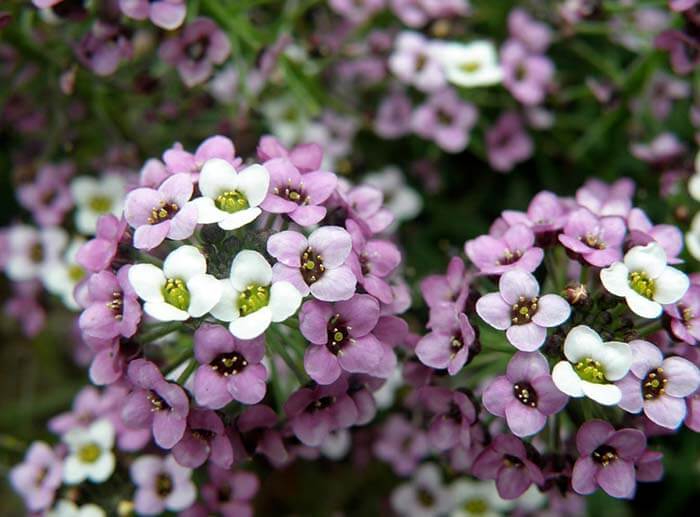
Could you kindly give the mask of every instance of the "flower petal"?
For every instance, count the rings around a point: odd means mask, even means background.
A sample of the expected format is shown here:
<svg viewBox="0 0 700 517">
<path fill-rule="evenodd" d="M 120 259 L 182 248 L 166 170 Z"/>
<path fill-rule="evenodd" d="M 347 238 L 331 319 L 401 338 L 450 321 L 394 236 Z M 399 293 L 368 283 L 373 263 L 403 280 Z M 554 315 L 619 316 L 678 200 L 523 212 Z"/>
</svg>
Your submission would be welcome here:
<svg viewBox="0 0 700 517">
<path fill-rule="evenodd" d="M 555 365 L 552 371 L 552 379 L 557 388 L 564 393 L 572 397 L 579 398 L 585 396 L 582 387 L 582 381 L 574 370 L 572 365 L 567 361 L 561 361 Z"/>
<path fill-rule="evenodd" d="M 162 290 L 166 281 L 163 271 L 154 265 L 150 264 L 137 264 L 130 267 L 128 273 L 129 282 L 139 297 L 148 302 L 161 302 L 164 300 Z"/>
<path fill-rule="evenodd" d="M 663 304 L 670 304 L 675 303 L 681 299 L 688 289 L 690 284 L 688 276 L 684 273 L 677 269 L 672 267 L 666 267 L 660 275 L 655 279 L 655 290 L 653 298 L 656 302 Z"/>
<path fill-rule="evenodd" d="M 291 283 L 284 281 L 279 281 L 272 284 L 270 289 L 269 308 L 271 311 L 271 317 L 273 322 L 280 322 L 285 320 L 296 313 L 301 303 L 302 298 L 300 293 Z"/>
<path fill-rule="evenodd" d="M 186 282 L 196 276 L 205 274 L 207 269 L 206 259 L 202 253 L 196 247 L 189 245 L 185 245 L 178 248 L 167 256 L 163 265 L 163 272 L 168 279 L 180 279 Z"/>
<path fill-rule="evenodd" d="M 237 254 L 232 263 L 230 275 L 232 285 L 236 291 L 242 292 L 250 285 L 269 286 L 272 278 L 272 268 L 263 255 L 256 251 L 250 250 L 242 250 Z"/>
<path fill-rule="evenodd" d="M 533 322 L 543 327 L 554 327 L 561 324 L 569 318 L 571 311 L 571 307 L 567 301 L 560 296 L 553 294 L 548 294 L 539 298 L 537 311 L 532 318 Z"/>
</svg>

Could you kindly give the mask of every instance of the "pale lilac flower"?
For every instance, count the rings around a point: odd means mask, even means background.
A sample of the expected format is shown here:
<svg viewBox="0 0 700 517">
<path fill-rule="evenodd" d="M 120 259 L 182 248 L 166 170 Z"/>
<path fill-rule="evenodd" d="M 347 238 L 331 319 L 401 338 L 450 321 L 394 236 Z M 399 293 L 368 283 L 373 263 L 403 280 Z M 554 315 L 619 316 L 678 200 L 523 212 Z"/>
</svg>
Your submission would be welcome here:
<svg viewBox="0 0 700 517">
<path fill-rule="evenodd" d="M 331 302 L 349 299 L 354 293 L 357 280 L 351 269 L 346 263 L 352 249 L 352 241 L 350 235 L 345 229 L 335 226 L 324 226 L 311 233 L 308 238 L 298 232 L 285 231 L 274 234 L 267 240 L 267 252 L 278 260 L 273 269 L 273 280 L 287 280 L 304 296 L 311 294 L 319 300 Z"/>
<path fill-rule="evenodd" d="M 657 243 L 653 242 L 644 246 L 636 246 L 626 253 L 622 262 L 619 261 L 600 271 L 601 282 L 607 291 L 619 297 L 624 297 L 627 305 L 636 314 L 648 319 L 660 317 L 662 311 L 662 305 L 672 304 L 681 299 L 689 287 L 689 279 L 683 272 L 667 265 L 666 251 Z"/>
<path fill-rule="evenodd" d="M 403 31 L 397 36 L 393 52 L 389 58 L 388 65 L 391 72 L 403 82 L 414 86 L 424 92 L 434 92 L 445 86 L 446 80 L 442 66 L 435 53 L 440 45 L 432 42 L 419 33 L 410 31 Z"/>
<path fill-rule="evenodd" d="M 487 156 L 491 167 L 500 172 L 508 172 L 517 164 L 531 157 L 533 153 L 534 147 L 532 140 L 524 128 L 520 117 L 514 112 L 504 112 L 486 132 Z"/>
<path fill-rule="evenodd" d="M 125 15 L 136 20 L 144 20 L 148 17 L 154 25 L 167 30 L 173 30 L 180 26 L 184 21 L 186 14 L 186 5 L 184 0 L 119 0 L 119 4 L 120 8 Z"/>
<path fill-rule="evenodd" d="M 117 256 L 118 250 L 121 243 L 125 236 L 128 224 L 124 218 L 120 219 L 110 214 L 98 218 L 95 237 L 83 244 L 77 253 L 76 258 L 77 263 L 90 272 L 99 272 L 108 268 L 113 262 Z"/>
<path fill-rule="evenodd" d="M 477 422 L 477 409 L 467 394 L 460 391 L 438 386 L 425 386 L 417 391 L 417 396 L 421 403 L 433 416 L 428 432 L 428 438 L 431 445 L 439 451 L 445 451 L 459 445 L 468 448 L 471 444 L 471 426 Z"/>
<path fill-rule="evenodd" d="M 501 62 L 503 69 L 503 84 L 517 100 L 526 105 L 535 105 L 543 102 L 554 76 L 554 66 L 551 60 L 542 55 L 531 54 L 521 42 L 511 39 L 506 42 L 501 49 Z"/>
<path fill-rule="evenodd" d="M 572 476 L 572 487 L 578 494 L 587 495 L 593 493 L 599 485 L 610 496 L 620 498 L 633 498 L 636 486 L 636 475 L 634 465 L 644 452 L 646 447 L 646 438 L 641 431 L 634 429 L 623 429 L 616 432 L 612 425 L 602 420 L 590 420 L 583 424 L 576 434 L 576 444 L 580 457 L 575 463 Z"/>
<path fill-rule="evenodd" d="M 337 207 L 339 218 L 343 220 L 350 219 L 358 225 L 364 235 L 369 236 L 383 232 L 394 222 L 395 218 L 391 211 L 384 207 L 384 196 L 381 190 L 371 185 L 363 184 L 354 187 L 341 179 L 338 183 L 338 187 L 335 194 L 329 202 L 329 212 Z"/>
<path fill-rule="evenodd" d="M 166 381 L 157 367 L 152 363 L 142 358 L 131 362 L 128 369 L 129 378 L 134 385 L 133 390 L 124 404 L 122 414 L 125 423 L 134 428 L 145 428 L 152 427 L 153 434 L 156 444 L 165 449 L 170 449 L 181 439 L 185 431 L 189 406 L 189 401 L 184 391 L 179 385 Z"/>
<path fill-rule="evenodd" d="M 513 502 L 505 500 L 499 496 L 494 482 L 488 482 L 474 481 L 464 478 L 459 478 L 451 484 L 450 489 L 453 499 L 455 509 L 450 513 L 450 517 L 477 517 L 482 516 L 494 517 L 508 515 L 514 506 Z M 521 502 L 526 497 L 524 496 L 517 502 Z"/>
<path fill-rule="evenodd" d="M 384 8 L 385 0 L 364 0 L 360 1 L 352 0 L 330 0 L 329 3 L 330 8 L 353 23 L 360 24 L 366 21 L 375 14 Z"/>
<path fill-rule="evenodd" d="M 499 495 L 505 499 L 514 499 L 520 496 L 529 488 L 531 484 L 542 485 L 544 481 L 543 475 L 540 469 L 533 461 L 528 447 L 519 439 L 512 435 L 503 434 L 496 436 L 489 446 L 480 453 L 473 463 L 472 472 L 475 477 L 484 480 L 496 480 L 496 485 Z"/>
<path fill-rule="evenodd" d="M 120 336 L 131 337 L 136 333 L 141 317 L 141 308 L 136 294 L 128 280 L 129 265 L 123 267 L 115 274 L 109 271 L 102 271 L 90 276 L 87 282 L 87 300 L 88 304 L 79 319 L 80 329 L 85 337 L 107 340 Z"/>
<path fill-rule="evenodd" d="M 254 517 L 252 501 L 260 486 L 260 481 L 254 473 L 238 469 L 234 470 L 226 469 L 210 464 L 208 468 L 208 483 L 202 485 L 200 492 L 208 510 L 225 516 L 246 517 Z"/>
<path fill-rule="evenodd" d="M 393 299 L 393 293 L 386 279 L 398 266 L 401 261 L 401 254 L 396 245 L 388 241 L 377 239 L 366 240 L 359 226 L 353 220 L 347 220 L 346 226 L 352 238 L 353 250 L 349 258 L 348 262 L 360 285 L 370 294 L 374 296 L 384 303 L 391 303 Z"/>
<path fill-rule="evenodd" d="M 214 65 L 222 64 L 230 55 L 231 45 L 228 37 L 210 18 L 198 18 L 185 26 L 178 36 L 172 37 L 162 43 L 159 52 L 160 58 L 172 66 L 176 67 L 181 78 L 187 87 L 193 87 L 207 80 L 213 73 Z"/>
<path fill-rule="evenodd" d="M 523 224 L 517 224 L 507 229 L 503 235 L 498 237 L 487 235 L 480 236 L 465 243 L 465 252 L 474 265 L 484 274 L 499 275 L 509 270 L 518 269 L 528 272 L 532 272 L 539 266 L 543 259 L 544 253 L 542 249 L 535 246 L 535 237 L 533 231 Z"/>
<path fill-rule="evenodd" d="M 509 226 L 513 226 L 517 224 L 524 224 L 534 231 L 538 243 L 549 244 L 556 242 L 556 235 L 566 224 L 569 211 L 567 207 L 558 196 L 548 191 L 543 191 L 535 195 L 531 201 L 526 212 L 522 212 L 511 210 L 503 210 L 502 217 Z"/>
<path fill-rule="evenodd" d="M 606 267 L 622 258 L 622 245 L 626 230 L 625 222 L 621 217 L 613 216 L 598 217 L 584 207 L 570 213 L 562 234 L 558 236 L 559 240 L 565 247 L 584 259 L 587 263 L 597 267 Z"/>
<path fill-rule="evenodd" d="M 451 304 L 456 302 L 468 289 L 469 283 L 463 260 L 459 257 L 453 257 L 449 262 L 446 274 L 442 275 L 438 274 L 428 276 L 421 280 L 420 287 L 421 293 L 426 303 L 430 309 L 442 307 L 446 303 Z"/>
<path fill-rule="evenodd" d="M 632 198 L 634 194 L 635 186 L 634 182 L 629 178 L 624 177 L 611 184 L 609 184 L 597 179 L 590 179 L 580 188 L 576 191 L 576 202 L 598 216 L 620 216 L 626 218 L 632 207 Z"/>
<path fill-rule="evenodd" d="M 517 39 L 527 47 L 532 53 L 542 53 L 546 51 L 549 46 L 551 39 L 551 29 L 544 23 L 534 20 L 527 11 L 521 8 L 516 8 L 511 10 L 508 16 L 508 29 L 511 37 Z"/>
<path fill-rule="evenodd" d="M 39 282 L 36 281 L 12 282 L 12 296 L 8 298 L 4 305 L 4 313 L 20 324 L 22 331 L 26 337 L 32 338 L 39 334 L 43 329 L 46 323 L 46 310 L 40 302 L 39 298 L 43 288 Z"/>
<path fill-rule="evenodd" d="M 452 89 L 445 89 L 431 95 L 426 102 L 416 108 L 411 119 L 411 126 L 414 132 L 423 138 L 432 140 L 445 151 L 452 153 L 457 153 L 463 151 L 469 143 L 470 133 L 478 118 L 478 111 L 473 104 L 462 101 Z"/>
<path fill-rule="evenodd" d="M 292 393 L 284 405 L 284 411 L 287 416 L 292 432 L 302 443 L 310 447 L 320 446 L 331 431 L 350 427 L 356 423 L 358 416 L 357 407 L 347 392 L 348 388 L 347 380 L 341 377 L 333 384 L 323 386 L 303 387 Z"/>
<path fill-rule="evenodd" d="M 343 371 L 354 373 L 373 373 L 383 356 L 383 349 L 378 339 L 371 333 L 379 321 L 379 304 L 373 297 L 365 294 L 357 294 L 348 300 L 336 302 L 332 304 L 313 300 L 305 302 L 299 314 L 300 332 L 313 344 L 307 348 L 304 359 L 304 365 L 311 378 L 320 384 L 326 385 L 335 382 Z"/>
<path fill-rule="evenodd" d="M 559 326 L 568 319 L 572 309 L 565 299 L 558 295 L 552 294 L 540 295 L 538 282 L 533 275 L 521 270 L 512 270 L 503 274 L 499 281 L 499 292 L 485 294 L 476 302 L 476 311 L 483 320 L 496 329 L 505 330 L 509 342 L 518 349 L 527 352 L 535 351 L 541 347 L 547 337 L 547 328 Z"/>
<path fill-rule="evenodd" d="M 393 414 L 383 423 L 378 438 L 374 441 L 373 448 L 374 454 L 380 459 L 390 465 L 396 474 L 403 476 L 408 475 L 415 471 L 421 460 L 429 454 L 429 446 L 426 433 L 421 429 L 414 426 L 403 416 L 399 414 Z"/>
<path fill-rule="evenodd" d="M 322 204 L 332 195 L 337 183 L 337 177 L 332 172 L 315 171 L 302 174 L 288 158 L 275 158 L 263 164 L 270 174 L 270 192 L 261 205 L 262 209 L 271 213 L 286 214 L 296 223 L 302 226 L 309 226 L 319 222 L 326 216 L 326 209 Z"/>
<path fill-rule="evenodd" d="M 71 193 L 66 184 L 67 179 L 73 174 L 74 166 L 70 163 L 65 162 L 60 164 L 46 164 L 40 168 L 35 179 L 31 182 L 23 184 L 17 188 L 17 198 L 20 204 L 27 210 L 31 212 L 34 219 L 40 226 L 47 226 L 60 225 L 66 213 L 72 208 L 74 203 Z"/>
<path fill-rule="evenodd" d="M 633 156 L 655 167 L 662 169 L 670 167 L 679 161 L 687 151 L 685 146 L 674 133 L 664 132 L 655 137 L 652 141 L 647 144 L 637 143 L 632 143 L 630 149 Z"/>
<path fill-rule="evenodd" d="M 276 137 L 270 135 L 266 135 L 260 138 L 257 149 L 257 155 L 260 160 L 264 162 L 277 158 L 287 158 L 302 174 L 319 170 L 323 160 L 323 149 L 320 145 L 313 143 L 300 144 L 288 150 Z"/>
<path fill-rule="evenodd" d="M 29 448 L 22 462 L 12 468 L 9 473 L 9 480 L 13 488 L 22 498 L 29 512 L 40 512 L 47 509 L 52 505 L 57 490 L 62 484 L 62 462 L 56 453 L 44 442 L 36 441 Z"/>
<path fill-rule="evenodd" d="M 234 144 L 229 138 L 219 135 L 214 135 L 204 140 L 193 153 L 186 151 L 181 144 L 177 143 L 163 153 L 163 160 L 167 173 L 172 175 L 182 173 L 188 173 L 193 183 L 198 180 L 201 169 L 208 160 L 215 158 L 223 160 L 237 169 L 242 163 L 241 159 L 236 157 Z M 159 165 L 153 162 L 149 176 L 153 176 L 154 180 L 163 176 Z M 157 188 L 164 178 L 152 187 Z"/>
<path fill-rule="evenodd" d="M 644 211 L 638 208 L 632 208 L 627 219 L 627 223 L 630 234 L 629 239 L 632 246 L 640 245 L 644 245 L 654 241 L 661 245 L 666 253 L 667 259 L 669 264 L 677 264 L 683 262 L 678 257 L 683 249 L 683 234 L 677 226 L 665 224 L 653 225 Z"/>
<path fill-rule="evenodd" d="M 681 357 L 669 357 L 665 359 L 659 349 L 651 343 L 641 340 L 635 340 L 629 343 L 634 358 L 628 375 L 616 383 L 622 392 L 622 399 L 618 405 L 623 409 L 632 413 L 642 412 L 655 424 L 670 429 L 677 429 L 686 417 L 686 398 L 693 394 L 700 386 L 700 372 L 694 364 Z"/>
<path fill-rule="evenodd" d="M 68 237 L 65 231 L 59 227 L 48 227 L 40 230 L 27 225 L 13 225 L 6 232 L 6 258 L 3 265 L 6 274 L 12 281 L 25 281 L 43 278 L 50 265 L 61 262 L 61 257 L 68 243 Z"/>
<path fill-rule="evenodd" d="M 194 345 L 195 357 L 200 364 L 194 375 L 193 391 L 195 399 L 199 405 L 213 409 L 220 409 L 234 399 L 245 404 L 256 404 L 264 398 L 266 391 L 267 369 L 260 363 L 264 355 L 264 341 L 262 337 L 247 341 L 236 338 L 222 326 L 205 324 L 198 328 L 194 336 Z"/>
<path fill-rule="evenodd" d="M 435 464 L 428 463 L 423 465 L 415 472 L 411 481 L 398 486 L 391 494 L 391 506 L 400 517 L 433 517 L 447 513 L 453 505 L 451 494 L 443 484 L 440 472 Z"/>
<path fill-rule="evenodd" d="M 133 190 L 127 195 L 125 205 L 125 217 L 128 223 L 135 229 L 134 236 L 134 246 L 139 249 L 152 249 L 161 244 L 166 237 L 175 240 L 184 240 L 192 235 L 197 223 L 197 208 L 190 200 L 193 193 L 193 186 L 189 176 L 182 173 L 173 175 L 167 179 L 156 189 L 144 187 Z"/>
<path fill-rule="evenodd" d="M 80 62 L 99 76 L 108 76 L 114 73 L 122 61 L 131 59 L 133 52 L 132 45 L 121 27 L 97 20 L 93 25 L 89 32 L 82 38 L 75 48 L 75 52 Z"/>
<path fill-rule="evenodd" d="M 188 425 L 181 439 L 172 449 L 173 458 L 181 465 L 190 468 L 198 468 L 208 460 L 212 463 L 226 469 L 231 467 L 234 457 L 231 442 L 226 434 L 226 430 L 222 421 L 215 411 L 193 408 L 189 413 L 187 420 Z"/>
<path fill-rule="evenodd" d="M 474 351 L 478 346 L 475 332 L 468 319 L 467 315 L 459 312 L 453 326 L 446 328 L 438 327 L 419 340 L 415 348 L 415 353 L 422 363 L 435 369 L 446 369 L 450 375 L 456 375 L 471 357 Z"/>
<path fill-rule="evenodd" d="M 176 512 L 186 509 L 196 500 L 196 488 L 191 479 L 192 470 L 179 465 L 172 456 L 163 457 L 152 455 L 144 455 L 135 459 L 130 468 L 131 479 L 136 486 L 136 492 L 134 498 L 134 509 L 141 515 L 159 515 L 167 510 Z"/>
<path fill-rule="evenodd" d="M 400 91 L 395 91 L 380 101 L 374 121 L 374 131 L 381 137 L 390 140 L 401 138 L 409 133 L 412 114 L 412 105 L 410 100 L 404 92 Z"/>
<path fill-rule="evenodd" d="M 695 345 L 700 338 L 700 287 L 696 284 L 692 284 L 685 294 L 676 304 L 668 305 L 664 308 L 665 312 L 671 319 L 671 331 L 675 337 L 690 345 Z"/>
<path fill-rule="evenodd" d="M 654 46 L 658 49 L 666 50 L 670 55 L 670 60 L 673 71 L 680 75 L 686 75 L 694 71 L 700 62 L 700 39 L 689 33 L 674 29 L 670 29 L 662 32 L 655 37 L 654 42 Z"/>
<path fill-rule="evenodd" d="M 408 185 L 405 174 L 396 166 L 387 166 L 379 171 L 368 174 L 364 176 L 363 183 L 379 189 L 382 193 L 384 200 L 384 204 L 394 217 L 394 223 L 389 227 L 389 231 L 396 230 L 401 222 L 413 219 L 421 212 L 423 205 L 422 197 L 415 189 Z"/>
<path fill-rule="evenodd" d="M 485 388 L 483 394 L 483 405 L 493 415 L 506 419 L 509 429 L 518 437 L 530 436 L 544 429 L 548 416 L 553 415 L 562 410 L 568 401 L 568 397 L 556 388 L 549 373 L 549 366 L 545 357 L 538 352 L 531 353 L 517 352 L 508 363 L 506 375 L 494 378 Z"/>
<path fill-rule="evenodd" d="M 662 121 L 668 118 L 673 108 L 674 101 L 685 99 L 689 97 L 691 93 L 690 85 L 685 81 L 678 78 L 672 75 L 659 71 L 654 74 L 650 82 L 648 100 L 651 104 L 651 111 L 655 119 Z M 647 101 L 640 99 L 640 109 L 644 109 Z"/>
</svg>

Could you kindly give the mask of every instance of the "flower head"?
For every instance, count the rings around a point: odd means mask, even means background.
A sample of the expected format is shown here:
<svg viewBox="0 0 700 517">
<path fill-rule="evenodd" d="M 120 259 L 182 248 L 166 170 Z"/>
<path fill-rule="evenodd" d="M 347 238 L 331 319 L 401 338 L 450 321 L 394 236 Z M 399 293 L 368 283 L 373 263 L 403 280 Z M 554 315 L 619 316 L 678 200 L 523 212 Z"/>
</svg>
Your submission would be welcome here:
<svg viewBox="0 0 700 517">
<path fill-rule="evenodd" d="M 470 132 L 478 118 L 478 110 L 473 104 L 462 101 L 453 89 L 447 88 L 433 94 L 421 105 L 416 108 L 411 119 L 411 126 L 416 134 L 426 139 L 432 140 L 445 151 L 451 153 L 459 153 L 467 147 L 470 137 Z"/>
<path fill-rule="evenodd" d="M 126 180 L 119 174 L 113 173 L 100 178 L 81 176 L 72 180 L 70 187 L 72 196 L 75 201 L 77 210 L 75 216 L 75 223 L 78 231 L 85 235 L 94 235 L 97 229 L 98 220 L 102 215 L 109 214 L 121 216 L 126 186 Z"/>
<path fill-rule="evenodd" d="M 622 395 L 620 389 L 613 382 L 622 379 L 628 372 L 633 359 L 633 355 L 629 345 L 621 342 L 603 342 L 597 332 L 585 325 L 580 325 L 573 328 L 567 335 L 564 345 L 564 354 L 567 360 L 560 362 L 553 367 L 552 376 L 554 383 L 559 390 L 573 398 L 587 397 L 601 404 L 611 406 L 616 405 L 620 402 Z"/>
<path fill-rule="evenodd" d="M 138 20 L 150 19 L 153 24 L 161 28 L 168 30 L 172 30 L 177 28 L 182 24 L 185 19 L 186 13 L 186 4 L 184 0 L 119 0 L 119 7 L 126 16 Z"/>
<path fill-rule="evenodd" d="M 132 464 L 130 470 L 131 479 L 136 484 L 136 491 L 134 499 L 135 510 L 140 514 L 147 515 L 158 515 L 167 510 L 177 512 L 187 508 L 196 500 L 196 488 L 191 479 L 191 470 L 178 464 L 171 455 L 164 458 L 153 455 L 145 455 L 137 458 Z"/>
<path fill-rule="evenodd" d="M 626 303 L 633 312 L 645 318 L 656 318 L 662 314 L 662 305 L 671 304 L 680 300 L 689 288 L 689 279 L 684 273 L 667 265 L 667 258 L 663 247 L 657 243 L 653 242 L 644 246 L 636 246 L 626 253 L 623 262 L 616 262 L 609 267 L 601 270 L 600 277 L 604 287 L 613 294 L 625 298 Z"/>
<path fill-rule="evenodd" d="M 539 266 L 543 259 L 544 253 L 542 249 L 535 246 L 535 237 L 533 231 L 527 226 L 523 224 L 517 224 L 510 227 L 500 236 L 484 235 L 478 237 L 465 243 L 465 252 L 469 258 L 482 273 L 489 274 L 500 274 L 513 269 L 520 269 L 530 273 Z"/>
<path fill-rule="evenodd" d="M 96 483 L 104 482 L 110 477 L 115 467 L 115 457 L 112 451 L 114 444 L 115 431 L 113 426 L 106 418 L 93 422 L 88 428 L 78 427 L 70 430 L 63 437 L 70 451 L 64 462 L 63 477 L 66 484 L 77 484 L 87 479 Z"/>
<path fill-rule="evenodd" d="M 464 44 L 455 42 L 436 44 L 433 54 L 440 63 L 449 82 L 458 86 L 467 88 L 493 85 L 501 82 L 503 75 L 502 70 L 499 64 L 497 51 L 492 43 L 488 41 L 476 41 Z"/>
<path fill-rule="evenodd" d="M 60 459 L 52 449 L 44 442 L 34 442 L 29 448 L 22 463 L 15 466 L 10 470 L 9 479 L 12 486 L 22 497 L 28 509 L 33 512 L 39 512 L 46 509 L 52 504 L 57 490 L 61 486 L 62 476 L 62 464 Z"/>
<path fill-rule="evenodd" d="M 558 237 L 561 244 L 582 258 L 589 264 L 598 267 L 605 267 L 620 259 L 622 254 L 621 249 L 626 229 L 625 221 L 621 217 L 613 216 L 598 217 L 586 208 L 581 208 L 569 214 L 569 217 L 562 234 Z"/>
</svg>

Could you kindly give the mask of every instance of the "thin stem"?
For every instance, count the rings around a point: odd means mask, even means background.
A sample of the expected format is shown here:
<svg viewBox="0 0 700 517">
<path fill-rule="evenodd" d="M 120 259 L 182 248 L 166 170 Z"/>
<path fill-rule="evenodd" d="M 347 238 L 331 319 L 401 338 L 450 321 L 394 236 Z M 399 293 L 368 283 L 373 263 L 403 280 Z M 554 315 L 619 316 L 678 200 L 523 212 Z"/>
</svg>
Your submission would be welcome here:
<svg viewBox="0 0 700 517">
<path fill-rule="evenodd" d="M 187 348 L 168 365 L 164 370 L 164 375 L 166 375 L 178 368 L 183 362 L 192 357 L 193 352 L 192 348 Z"/>
<path fill-rule="evenodd" d="M 157 339 L 165 336 L 181 328 L 182 326 L 182 322 L 167 322 L 169 323 L 157 324 L 141 334 L 137 339 L 143 344 L 149 343 Z"/>
<path fill-rule="evenodd" d="M 289 368 L 294 374 L 301 385 L 304 385 L 308 380 L 306 375 L 289 354 L 281 340 L 281 337 L 277 331 L 272 326 L 273 332 L 268 332 L 267 338 L 267 342 L 274 353 L 277 353 L 285 362 Z"/>
<path fill-rule="evenodd" d="M 197 361 L 193 358 L 191 358 L 187 366 L 183 371 L 178 377 L 176 381 L 178 384 L 183 385 L 191 375 L 195 369 L 198 365 Z"/>
<path fill-rule="evenodd" d="M 640 337 L 644 337 L 656 332 L 662 328 L 662 323 L 661 318 L 657 320 L 652 322 L 643 327 L 638 330 Z"/>
</svg>

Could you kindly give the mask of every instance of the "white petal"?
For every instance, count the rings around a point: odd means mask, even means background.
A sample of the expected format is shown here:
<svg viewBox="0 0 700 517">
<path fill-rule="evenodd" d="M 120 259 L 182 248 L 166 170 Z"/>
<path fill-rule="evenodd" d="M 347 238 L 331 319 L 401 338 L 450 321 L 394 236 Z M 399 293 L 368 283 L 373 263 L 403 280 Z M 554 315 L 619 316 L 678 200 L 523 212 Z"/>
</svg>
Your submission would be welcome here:
<svg viewBox="0 0 700 517">
<path fill-rule="evenodd" d="M 601 363 L 604 369 L 606 379 L 612 381 L 617 381 L 624 377 L 628 372 L 633 360 L 633 355 L 632 350 L 627 343 L 610 341 L 605 343 L 600 347 L 593 351 L 592 358 Z"/>
<path fill-rule="evenodd" d="M 662 308 L 660 304 L 652 300 L 650 300 L 637 293 L 636 291 L 630 290 L 625 297 L 628 306 L 634 313 L 644 318 L 652 319 L 660 316 L 662 312 Z"/>
<path fill-rule="evenodd" d="M 687 248 L 692 257 L 693 257 L 697 260 L 700 260 L 700 234 L 696 233 L 686 233 L 685 239 Z M 696 219 L 700 220 L 700 212 L 696 215 Z"/>
<path fill-rule="evenodd" d="M 94 197 L 103 195 L 99 184 L 95 178 L 88 176 L 80 176 L 73 180 L 70 185 L 70 191 L 77 205 L 87 205 Z"/>
<path fill-rule="evenodd" d="M 587 397 L 603 405 L 610 406 L 618 405 L 622 397 L 621 391 L 615 384 L 598 384 L 582 381 L 581 386 L 584 393 Z"/>
<path fill-rule="evenodd" d="M 696 172 L 690 179 L 688 183 L 688 189 L 691 197 L 697 201 L 700 201 L 700 152 L 698 152 L 696 159 Z"/>
<path fill-rule="evenodd" d="M 178 490 L 169 494 L 165 501 L 165 504 L 168 509 L 172 511 L 179 511 L 188 508 L 195 501 L 197 493 L 195 486 L 192 482 L 188 481 L 187 482 L 178 484 Z"/>
<path fill-rule="evenodd" d="M 107 480 L 113 472 L 115 467 L 115 458 L 113 453 L 109 451 L 103 451 L 99 458 L 93 463 L 86 465 L 88 478 L 94 482 L 102 482 Z"/>
<path fill-rule="evenodd" d="M 552 378 L 555 385 L 562 392 L 572 397 L 583 397 L 584 393 L 582 389 L 582 381 L 574 370 L 572 365 L 567 361 L 561 361 L 555 365 L 552 371 Z"/>
<path fill-rule="evenodd" d="M 114 427 L 109 420 L 101 419 L 92 424 L 89 429 L 90 438 L 104 449 L 111 449 L 114 444 L 115 431 Z"/>
<path fill-rule="evenodd" d="M 689 280 L 688 276 L 676 268 L 670 267 L 666 267 L 659 277 L 655 279 L 655 289 L 654 300 L 662 304 L 669 304 L 676 303 L 685 294 L 689 287 Z"/>
<path fill-rule="evenodd" d="M 242 250 L 237 254 L 232 263 L 230 275 L 231 281 L 234 289 L 240 292 L 244 291 L 249 285 L 268 286 L 272 278 L 272 268 L 263 256 L 259 252 L 251 250 Z"/>
<path fill-rule="evenodd" d="M 76 455 L 72 455 L 67 457 L 63 464 L 63 480 L 68 484 L 77 484 L 81 482 L 86 478 L 87 474 L 84 464 L 80 461 Z"/>
<path fill-rule="evenodd" d="M 272 284 L 270 291 L 269 307 L 272 313 L 272 321 L 277 322 L 283 321 L 294 314 L 301 304 L 302 297 L 298 290 L 289 282 L 285 281 L 279 281 Z"/>
<path fill-rule="evenodd" d="M 238 190 L 246 196 L 248 203 L 250 207 L 256 207 L 267 197 L 270 180 L 270 176 L 268 171 L 263 165 L 255 164 L 241 171 L 238 175 Z"/>
<path fill-rule="evenodd" d="M 229 327 L 230 332 L 237 338 L 249 340 L 260 336 L 269 326 L 272 320 L 272 312 L 268 306 L 263 308 L 248 315 L 232 321 Z"/>
<path fill-rule="evenodd" d="M 623 262 L 616 262 L 610 266 L 601 270 L 600 273 L 601 282 L 607 291 L 615 295 L 624 297 L 630 290 L 629 279 L 629 269 Z"/>
<path fill-rule="evenodd" d="M 75 215 L 75 221 L 76 227 L 80 233 L 87 235 L 92 235 L 96 232 L 97 221 L 102 214 L 84 208 L 78 210 Z"/>
<path fill-rule="evenodd" d="M 157 302 L 146 302 L 144 305 L 144 311 L 152 317 L 160 321 L 186 321 L 190 316 L 188 312 L 179 309 L 163 301 L 159 301 Z"/>
<path fill-rule="evenodd" d="M 261 209 L 257 207 L 253 207 L 232 213 L 226 213 L 224 217 L 219 222 L 219 227 L 228 231 L 240 228 L 256 219 L 261 213 Z"/>
<path fill-rule="evenodd" d="M 139 297 L 148 302 L 163 302 L 164 300 L 162 292 L 166 279 L 162 271 L 157 267 L 151 264 L 137 264 L 130 267 L 128 273 L 129 281 Z"/>
<path fill-rule="evenodd" d="M 163 271 L 166 277 L 170 279 L 180 278 L 186 282 L 195 276 L 205 274 L 207 269 L 206 260 L 204 256 L 196 247 L 190 245 L 186 245 L 178 248 L 166 257 L 163 267 Z"/>
<path fill-rule="evenodd" d="M 203 196 L 214 199 L 218 196 L 227 191 L 235 191 L 238 187 L 238 175 L 235 169 L 231 164 L 224 160 L 219 158 L 210 158 L 202 167 L 199 178 L 199 189 Z"/>
<path fill-rule="evenodd" d="M 625 254 L 624 261 L 630 272 L 645 272 L 653 279 L 657 278 L 663 271 L 667 263 L 667 259 L 666 254 L 662 246 L 655 242 L 642 246 L 635 246 Z"/>
<path fill-rule="evenodd" d="M 219 280 L 221 292 L 219 301 L 209 312 L 216 318 L 222 321 L 232 321 L 240 316 L 236 305 L 238 293 L 234 290 L 230 280 L 226 279 L 227 280 Z"/>
<path fill-rule="evenodd" d="M 596 331 L 585 325 L 580 325 L 575 327 L 567 334 L 564 345 L 564 353 L 566 357 L 570 362 L 575 363 L 583 359 L 591 357 L 595 350 L 599 349 L 603 344 L 602 340 Z"/>
<path fill-rule="evenodd" d="M 210 311 L 214 306 L 218 304 L 221 297 L 222 289 L 221 282 L 211 275 L 203 274 L 191 278 L 187 283 L 187 288 L 190 294 L 190 302 L 188 311 L 191 316 L 196 318 L 202 316 Z"/>
<path fill-rule="evenodd" d="M 201 197 L 193 200 L 191 202 L 197 209 L 198 214 L 197 221 L 198 224 L 206 224 L 217 223 L 225 217 L 227 213 L 217 208 L 213 200 L 208 197 Z"/>
</svg>

